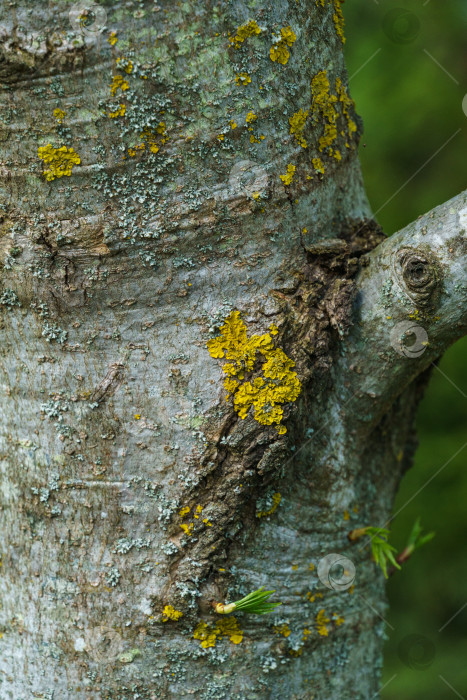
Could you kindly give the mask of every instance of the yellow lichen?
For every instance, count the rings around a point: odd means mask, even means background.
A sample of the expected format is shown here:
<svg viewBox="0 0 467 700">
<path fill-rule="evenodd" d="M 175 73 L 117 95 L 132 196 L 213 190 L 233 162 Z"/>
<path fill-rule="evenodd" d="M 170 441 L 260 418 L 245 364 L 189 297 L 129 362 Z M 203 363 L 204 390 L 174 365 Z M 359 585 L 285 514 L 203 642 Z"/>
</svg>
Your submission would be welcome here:
<svg viewBox="0 0 467 700">
<path fill-rule="evenodd" d="M 120 68 L 124 70 L 127 74 L 131 73 L 133 69 L 133 65 L 132 61 L 124 57 L 121 57 L 117 58 L 117 64 L 120 64 Z"/>
<path fill-rule="evenodd" d="M 213 624 L 208 626 L 207 622 L 200 621 L 194 631 L 193 638 L 201 641 L 202 648 L 214 647 L 217 638 L 229 637 L 230 641 L 235 644 L 239 644 L 243 638 L 243 631 L 238 627 L 238 622 L 234 616 L 219 619 Z"/>
<path fill-rule="evenodd" d="M 57 108 L 53 111 L 53 115 L 60 125 L 62 121 L 66 114 L 66 112 L 59 108 Z"/>
<path fill-rule="evenodd" d="M 180 517 L 183 517 L 190 512 L 191 508 L 188 506 L 184 506 L 179 512 Z"/>
<path fill-rule="evenodd" d="M 258 518 L 268 516 L 274 513 L 280 503 L 282 498 L 280 493 L 278 492 L 277 492 L 273 494 L 272 498 L 273 504 L 271 508 L 267 511 L 259 511 L 255 513 Z"/>
<path fill-rule="evenodd" d="M 108 112 L 108 117 L 111 118 L 116 118 L 120 116 L 124 116 L 126 111 L 126 105 L 122 103 L 121 103 L 116 111 L 110 112 Z"/>
<path fill-rule="evenodd" d="M 291 631 L 287 623 L 281 624 L 283 625 L 273 627 L 273 632 L 276 634 L 284 636 L 286 639 L 291 633 Z"/>
<path fill-rule="evenodd" d="M 235 79 L 237 85 L 241 85 L 245 86 L 251 83 L 251 78 L 247 73 L 243 72 L 239 74 L 238 73 Z"/>
<path fill-rule="evenodd" d="M 257 120 L 257 115 L 255 115 L 253 111 L 249 111 L 245 119 L 246 123 L 250 123 L 249 124 Z"/>
<path fill-rule="evenodd" d="M 326 615 L 324 609 L 321 609 L 316 616 L 316 625 L 318 633 L 322 636 L 328 636 L 328 630 L 325 624 L 330 622 L 330 619 Z"/>
<path fill-rule="evenodd" d="M 129 83 L 121 75 L 117 74 L 113 78 L 112 82 L 110 86 L 111 90 L 111 95 L 114 96 L 119 88 L 123 91 L 129 89 Z"/>
<path fill-rule="evenodd" d="M 280 175 L 280 179 L 283 181 L 286 186 L 290 185 L 293 179 L 296 167 L 294 165 L 290 164 L 287 167 L 287 171 L 285 175 Z"/>
<path fill-rule="evenodd" d="M 107 39 L 107 40 L 110 45 L 113 46 L 117 43 L 118 39 L 117 35 L 115 31 L 112 31 Z"/>
<path fill-rule="evenodd" d="M 155 154 L 160 150 L 160 146 L 157 141 L 159 136 L 161 145 L 165 144 L 168 139 L 166 132 L 166 125 L 164 122 L 160 122 L 155 131 L 147 126 L 140 135 L 141 139 L 145 140 L 147 146 L 150 151 Z M 144 143 L 140 145 L 128 150 L 129 154 L 133 156 L 137 149 L 141 149 L 144 150 L 145 146 Z"/>
<path fill-rule="evenodd" d="M 344 33 L 344 18 L 343 13 L 341 7 L 341 0 L 334 0 L 334 10 L 333 19 L 337 35 L 338 35 L 344 44 L 346 40 Z"/>
<path fill-rule="evenodd" d="M 320 158 L 316 157 L 312 159 L 312 164 L 316 171 L 321 173 L 324 174 L 325 170 L 324 165 Z"/>
<path fill-rule="evenodd" d="M 198 505 L 196 509 L 194 514 L 194 518 L 199 519 L 199 515 L 200 515 L 203 509 L 204 508 L 200 505 Z"/>
<path fill-rule="evenodd" d="M 73 164 L 80 164 L 80 158 L 73 148 L 67 148 L 65 145 L 57 149 L 53 148 L 51 144 L 47 144 L 46 146 L 38 148 L 38 156 L 50 167 L 42 173 L 48 181 L 52 181 L 63 176 L 71 176 Z"/>
<path fill-rule="evenodd" d="M 167 605 L 164 607 L 163 614 L 163 622 L 167 622 L 169 620 L 176 621 L 184 615 L 181 611 L 177 611 L 172 605 Z"/>
<path fill-rule="evenodd" d="M 261 33 L 261 29 L 255 20 L 251 20 L 246 24 L 238 27 L 234 36 L 229 36 L 229 42 L 234 45 L 235 48 L 238 49 L 245 39 L 251 36 L 257 35 Z"/>
<path fill-rule="evenodd" d="M 332 613 L 332 618 L 337 627 L 338 626 L 339 626 L 345 622 L 345 618 L 336 613 Z"/>
<path fill-rule="evenodd" d="M 231 119 L 230 124 L 232 130 L 236 128 L 237 128 L 237 124 L 233 119 L 232 121 Z"/>
<path fill-rule="evenodd" d="M 313 593 L 310 591 L 308 591 L 306 595 L 307 600 L 310 602 L 315 602 L 315 600 L 319 598 L 323 598 L 323 594 L 320 592 Z"/>
<path fill-rule="evenodd" d="M 270 57 L 273 62 L 277 62 L 283 65 L 287 64 L 290 54 L 287 47 L 291 47 L 296 40 L 296 36 L 290 26 L 281 29 L 280 33 L 270 50 Z"/>
<path fill-rule="evenodd" d="M 193 530 L 194 524 L 195 523 L 183 524 L 184 523 L 180 524 L 181 529 L 184 531 L 187 536 L 191 536 Z"/>
<path fill-rule="evenodd" d="M 319 149 L 321 153 L 326 147 L 330 147 L 337 137 L 337 129 L 336 124 L 338 113 L 335 107 L 338 98 L 330 93 L 330 85 L 326 71 L 320 71 L 313 79 L 311 83 L 311 90 L 313 99 L 311 108 L 316 122 L 321 116 L 325 122 L 324 133 L 319 140 Z"/>
<path fill-rule="evenodd" d="M 254 419 L 262 425 L 271 425 L 276 424 L 276 428 L 281 435 L 287 431 L 281 423 L 283 415 L 282 405 L 296 400 L 302 388 L 296 374 L 292 369 L 296 364 L 280 349 L 275 348 L 270 334 L 247 336 L 247 328 L 241 319 L 239 311 L 232 311 L 221 328 L 221 335 L 207 342 L 208 350 L 213 358 L 225 358 L 232 361 L 222 366 L 227 378 L 224 383 L 226 391 L 233 396 L 235 410 L 242 419 L 246 418 L 250 408 L 254 409 Z M 261 366 L 262 376 L 250 377 L 252 381 L 246 379 L 245 374 L 254 371 L 257 354 L 262 355 L 265 361 Z"/>
<path fill-rule="evenodd" d="M 340 103 L 342 104 L 343 113 L 347 121 L 349 139 L 352 138 L 353 134 L 357 131 L 357 126 L 355 122 L 352 118 L 352 113 L 354 109 L 355 105 L 354 101 L 348 96 L 346 86 L 342 82 L 340 78 L 336 78 L 336 91 L 338 95 Z"/>
<path fill-rule="evenodd" d="M 303 136 L 303 131 L 309 112 L 302 109 L 300 109 L 299 112 L 294 113 L 292 117 L 289 118 L 290 130 L 290 134 L 294 134 L 296 139 L 304 149 L 307 147 L 307 143 Z"/>
</svg>

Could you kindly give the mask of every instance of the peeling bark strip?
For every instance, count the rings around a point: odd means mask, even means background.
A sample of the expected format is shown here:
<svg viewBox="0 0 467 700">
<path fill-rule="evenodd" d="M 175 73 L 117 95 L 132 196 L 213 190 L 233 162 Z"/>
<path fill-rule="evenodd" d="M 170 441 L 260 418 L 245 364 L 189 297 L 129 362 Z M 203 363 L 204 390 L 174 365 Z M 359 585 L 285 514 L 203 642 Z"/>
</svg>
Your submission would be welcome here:
<svg viewBox="0 0 467 700">
<path fill-rule="evenodd" d="M 191 697 L 202 700 L 372 698 L 378 690 L 384 604 L 383 578 L 365 550 L 350 547 L 348 531 L 387 519 L 400 476 L 410 464 L 415 447 L 413 420 L 431 362 L 466 330 L 465 241 L 465 193 L 387 240 L 369 214 L 355 151 L 362 128 L 349 93 L 342 53 L 343 19 L 339 0 L 253 2 L 105 3 L 94 6 L 23 2 L 5 5 L 0 30 L 0 78 L 4 88 L 0 114 L 0 137 L 5 154 L 0 193 L 0 404 L 3 418 L 0 433 L 0 697 L 9 700 L 28 697 L 119 700 Z M 217 616 L 210 601 L 236 602 L 265 586 L 282 604 L 266 615 Z M 352 559 L 355 583 L 342 591 L 320 578 L 323 559 L 335 552 Z M 429 341 L 407 350 L 406 333 L 415 327 Z M 241 319 L 232 338 L 225 333 L 226 319 Z"/>
</svg>

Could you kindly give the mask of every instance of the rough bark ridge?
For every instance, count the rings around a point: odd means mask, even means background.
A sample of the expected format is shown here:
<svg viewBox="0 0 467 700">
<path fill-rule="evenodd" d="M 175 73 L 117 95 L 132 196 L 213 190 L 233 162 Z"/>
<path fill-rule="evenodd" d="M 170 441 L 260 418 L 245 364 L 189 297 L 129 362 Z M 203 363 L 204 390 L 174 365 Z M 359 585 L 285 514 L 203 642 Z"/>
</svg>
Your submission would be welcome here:
<svg viewBox="0 0 467 700">
<path fill-rule="evenodd" d="M 414 452 L 413 419 L 429 366 L 466 328 L 465 244 L 466 200 L 464 194 L 387 241 L 371 219 L 362 184 L 356 150 L 361 127 L 346 87 L 342 14 L 338 0 L 273 2 L 230 0 L 191 2 L 111 2 L 78 10 L 66 2 L 5 3 L 0 34 L 1 138 L 4 154 L 1 170 L 1 447 L 0 694 L 1 698 L 152 699 L 193 696 L 202 700 L 368 698 L 377 693 L 382 641 L 383 579 L 366 550 L 348 545 L 347 532 L 357 525 L 385 523 L 400 476 Z M 283 606 L 267 617 L 216 618 L 209 600 L 229 601 L 262 585 L 276 589 Z M 231 398 L 225 399 L 226 360 L 207 349 L 236 310 L 245 327 L 233 345 L 239 356 Z M 331 552 L 345 553 L 357 567 L 355 587 L 342 592 L 325 587 L 317 576 L 318 561 Z M 422 325 L 430 340 L 425 352 L 408 357 L 401 333 L 394 350 L 394 325 L 409 319 Z M 296 371 L 301 393 L 289 401 L 258 401 L 268 370 L 272 395 L 291 396 Z M 237 401 L 241 396 L 252 404 L 243 420 Z"/>
</svg>

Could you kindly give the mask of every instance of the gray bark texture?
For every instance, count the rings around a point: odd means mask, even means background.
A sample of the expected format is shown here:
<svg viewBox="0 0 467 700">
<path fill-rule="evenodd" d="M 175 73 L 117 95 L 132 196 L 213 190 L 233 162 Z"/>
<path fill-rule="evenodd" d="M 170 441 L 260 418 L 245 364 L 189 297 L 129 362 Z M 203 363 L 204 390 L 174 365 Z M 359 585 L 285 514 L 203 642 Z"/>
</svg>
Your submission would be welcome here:
<svg viewBox="0 0 467 700">
<path fill-rule="evenodd" d="M 368 548 L 347 540 L 350 529 L 387 522 L 397 485 L 415 450 L 414 415 L 432 363 L 467 329 L 466 247 L 467 197 L 464 193 L 387 239 L 370 216 L 356 153 L 362 128 L 347 90 L 340 2 L 332 0 L 117 1 L 77 7 L 64 0 L 2 2 L 0 37 L 1 139 L 0 439 L 0 697 L 4 700 L 112 700 L 186 698 L 205 700 L 321 700 L 377 697 L 380 678 L 385 604 L 384 579 Z M 210 601 L 234 601 L 263 585 L 283 604 L 268 615 L 216 616 Z M 356 568 L 352 587 L 323 583 L 322 560 L 334 552 L 348 558 Z"/>
</svg>

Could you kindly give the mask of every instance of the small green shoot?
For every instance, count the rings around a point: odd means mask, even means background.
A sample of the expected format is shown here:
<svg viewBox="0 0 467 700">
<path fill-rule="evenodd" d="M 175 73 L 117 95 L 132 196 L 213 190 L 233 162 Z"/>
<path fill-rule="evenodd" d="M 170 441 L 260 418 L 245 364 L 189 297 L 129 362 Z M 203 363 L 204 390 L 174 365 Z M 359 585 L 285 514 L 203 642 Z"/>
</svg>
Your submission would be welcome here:
<svg viewBox="0 0 467 700">
<path fill-rule="evenodd" d="M 385 577 L 388 578 L 387 566 L 387 562 L 390 562 L 394 568 L 401 569 L 401 564 L 408 560 L 414 551 L 428 542 L 435 536 L 434 532 L 423 534 L 419 517 L 414 524 L 405 547 L 400 554 L 394 557 L 394 554 L 397 550 L 387 541 L 390 534 L 389 529 L 368 526 L 351 531 L 348 535 L 349 540 L 353 541 L 365 535 L 369 536 L 373 559 L 381 568 Z M 388 573 L 393 573 L 393 569 Z"/>
<path fill-rule="evenodd" d="M 218 614 L 229 614 L 235 610 L 258 615 L 266 614 L 273 611 L 277 606 L 281 605 L 281 602 L 268 602 L 269 597 L 276 591 L 264 591 L 264 586 L 259 589 L 251 593 L 237 601 L 227 604 L 217 603 L 213 602 L 213 607 Z"/>
<path fill-rule="evenodd" d="M 406 545 L 402 552 L 397 558 L 400 563 L 402 563 L 408 559 L 409 559 L 413 552 L 432 540 L 436 533 L 432 532 L 424 534 L 420 522 L 420 518 L 417 518 L 414 524 Z"/>
<path fill-rule="evenodd" d="M 388 529 L 377 527 L 369 526 L 352 531 L 348 536 L 352 541 L 362 536 L 366 535 L 370 537 L 370 542 L 373 558 L 375 562 L 382 570 L 385 578 L 388 578 L 387 567 L 387 562 L 389 562 L 397 569 L 401 568 L 394 556 L 394 552 L 397 552 L 396 548 L 389 544 L 388 539 L 390 532 Z"/>
</svg>

